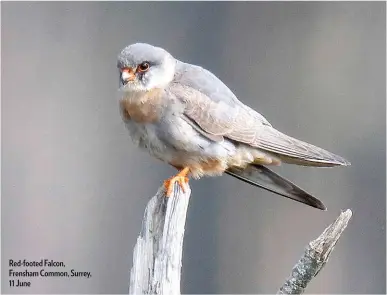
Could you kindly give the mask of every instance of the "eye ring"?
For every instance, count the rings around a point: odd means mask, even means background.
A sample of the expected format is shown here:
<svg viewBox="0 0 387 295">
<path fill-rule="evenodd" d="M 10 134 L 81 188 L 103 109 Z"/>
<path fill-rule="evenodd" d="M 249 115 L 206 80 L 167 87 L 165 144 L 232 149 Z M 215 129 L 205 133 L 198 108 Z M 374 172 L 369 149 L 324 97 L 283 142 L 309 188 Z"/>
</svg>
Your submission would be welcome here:
<svg viewBox="0 0 387 295">
<path fill-rule="evenodd" d="M 138 71 L 141 72 L 145 72 L 149 70 L 150 66 L 151 65 L 147 62 L 142 62 L 138 67 Z"/>
</svg>

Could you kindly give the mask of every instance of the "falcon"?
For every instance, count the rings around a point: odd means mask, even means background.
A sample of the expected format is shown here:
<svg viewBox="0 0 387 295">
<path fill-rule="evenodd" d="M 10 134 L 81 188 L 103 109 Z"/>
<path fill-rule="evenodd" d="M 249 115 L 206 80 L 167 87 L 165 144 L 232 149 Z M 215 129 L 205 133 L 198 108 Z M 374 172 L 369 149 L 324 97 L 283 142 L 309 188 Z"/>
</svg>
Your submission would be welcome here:
<svg viewBox="0 0 387 295">
<path fill-rule="evenodd" d="M 260 114 L 240 101 L 226 85 L 212 73 L 204 68 L 177 60 L 164 49 L 143 43 L 137 43 L 125 47 L 118 56 L 117 66 L 119 71 L 120 87 L 120 108 L 122 117 L 133 141 L 140 148 L 146 150 L 153 156 L 175 167 L 179 172 L 164 182 L 166 196 L 171 196 L 175 182 L 179 184 L 183 190 L 188 181 L 188 176 L 197 179 L 203 176 L 219 176 L 225 173 L 243 181 L 283 196 L 319 209 L 326 210 L 325 205 L 318 199 L 268 168 L 268 166 L 277 166 L 283 163 L 319 167 L 348 166 L 349 162 L 341 157 L 318 147 L 287 135 L 277 130 Z"/>
</svg>

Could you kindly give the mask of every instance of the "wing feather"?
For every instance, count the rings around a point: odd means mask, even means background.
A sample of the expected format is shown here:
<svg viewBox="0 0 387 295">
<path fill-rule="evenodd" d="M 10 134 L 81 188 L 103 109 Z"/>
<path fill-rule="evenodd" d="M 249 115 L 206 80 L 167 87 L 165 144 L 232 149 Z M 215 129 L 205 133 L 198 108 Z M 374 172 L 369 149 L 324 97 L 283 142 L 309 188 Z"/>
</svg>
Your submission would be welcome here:
<svg viewBox="0 0 387 295">
<path fill-rule="evenodd" d="M 286 135 L 272 127 L 270 123 L 261 115 L 249 107 L 240 102 L 228 87 L 210 72 L 200 67 L 187 64 L 179 63 L 177 69 L 174 81 L 170 86 L 173 94 L 184 103 L 185 107 L 184 115 L 187 116 L 188 120 L 193 120 L 196 124 L 196 128 L 200 127 L 203 135 L 207 135 L 210 140 L 219 140 L 223 137 L 280 155 L 282 160 L 299 164 L 312 165 L 314 163 L 319 166 L 346 165 L 351 164 L 343 158 L 318 147 Z"/>
</svg>

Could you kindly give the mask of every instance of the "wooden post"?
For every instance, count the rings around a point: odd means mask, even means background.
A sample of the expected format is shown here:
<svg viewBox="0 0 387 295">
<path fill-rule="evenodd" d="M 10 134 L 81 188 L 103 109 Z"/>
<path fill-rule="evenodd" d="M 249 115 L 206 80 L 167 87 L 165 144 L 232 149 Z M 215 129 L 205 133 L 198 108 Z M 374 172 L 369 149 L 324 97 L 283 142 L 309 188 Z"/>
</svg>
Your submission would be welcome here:
<svg viewBox="0 0 387 295">
<path fill-rule="evenodd" d="M 184 232 L 186 217 L 191 191 L 190 187 L 186 184 L 185 193 L 181 190 L 180 186 L 175 184 L 173 195 L 169 198 L 165 197 L 165 192 L 164 187 L 160 188 L 157 193 L 148 203 L 146 208 L 142 225 L 142 229 L 134 249 L 133 258 L 133 267 L 131 270 L 130 279 L 129 294 L 151 294 L 180 295 L 180 275 L 182 262 L 182 253 Z"/>
</svg>

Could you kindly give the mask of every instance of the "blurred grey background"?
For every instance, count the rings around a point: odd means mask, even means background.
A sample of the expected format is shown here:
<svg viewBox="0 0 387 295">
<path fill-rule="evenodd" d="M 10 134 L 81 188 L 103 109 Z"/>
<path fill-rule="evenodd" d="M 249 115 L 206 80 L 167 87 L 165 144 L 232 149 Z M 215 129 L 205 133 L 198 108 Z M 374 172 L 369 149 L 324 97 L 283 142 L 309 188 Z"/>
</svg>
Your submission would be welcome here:
<svg viewBox="0 0 387 295">
<path fill-rule="evenodd" d="M 335 219 L 341 209 L 352 208 L 354 216 L 326 267 L 306 290 L 310 293 L 385 293 L 385 212 L 385 181 L 386 39 L 385 2 L 313 2 L 186 3 L 44 2 L 1 2 L 2 52 L 2 109 L 2 292 L 18 293 L 126 293 L 134 243 L 139 232 L 146 202 L 175 170 L 134 148 L 121 120 L 118 109 L 116 56 L 124 46 L 140 41 L 164 47 L 178 59 L 204 66 L 223 80 L 241 100 L 265 115 L 274 126 L 288 134 L 320 146 L 345 157 L 353 163 L 349 168 L 324 169 L 283 166 L 276 170 L 323 200 L 329 208 L 325 213 L 252 187 L 228 176 L 191 182 L 193 194 L 189 208 L 183 256 L 182 293 L 272 293 L 281 285 L 309 241 L 319 235 L 325 227 Z M 32 279 L 32 288 L 11 290 L 8 286 L 8 259 L 33 259 L 48 258 L 65 262 L 67 268 L 92 272 L 92 279 Z"/>
</svg>

